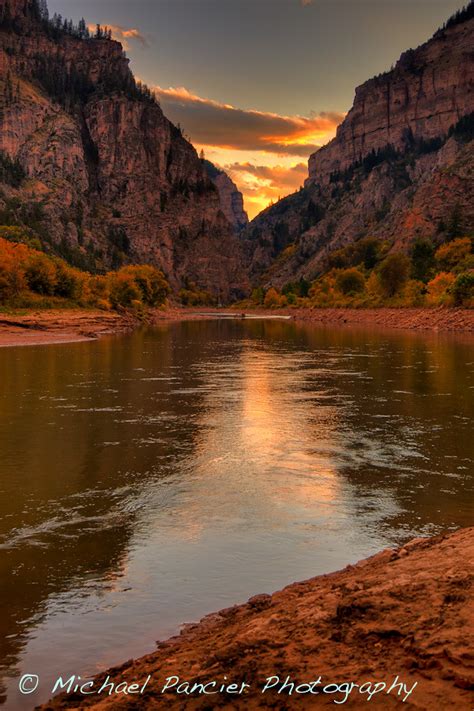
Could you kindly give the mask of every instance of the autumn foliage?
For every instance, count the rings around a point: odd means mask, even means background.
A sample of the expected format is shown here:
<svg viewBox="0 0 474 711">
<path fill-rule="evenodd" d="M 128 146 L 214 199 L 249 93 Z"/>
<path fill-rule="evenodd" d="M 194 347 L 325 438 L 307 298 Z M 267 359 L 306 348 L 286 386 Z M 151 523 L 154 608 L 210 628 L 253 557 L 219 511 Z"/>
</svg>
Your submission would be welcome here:
<svg viewBox="0 0 474 711">
<path fill-rule="evenodd" d="M 171 290 L 162 272 L 153 266 L 147 265 L 126 266 L 115 272 L 110 272 L 104 275 L 93 275 L 70 266 L 63 260 L 46 254 L 21 243 L 0 238 L 0 304 L 14 307 L 75 305 L 108 309 L 129 308 L 140 308 L 158 306 L 164 303 Z"/>
<path fill-rule="evenodd" d="M 469 236 L 450 241 L 436 248 L 429 239 L 417 239 L 408 254 L 391 250 L 389 244 L 373 238 L 364 238 L 328 255 L 326 266 L 322 274 L 313 281 L 304 296 L 295 287 L 297 282 L 285 285 L 280 291 L 274 286 L 257 288 L 252 292 L 251 303 L 271 308 L 286 306 L 326 307 L 429 306 L 453 306 L 474 307 L 474 264 L 473 241 Z"/>
</svg>

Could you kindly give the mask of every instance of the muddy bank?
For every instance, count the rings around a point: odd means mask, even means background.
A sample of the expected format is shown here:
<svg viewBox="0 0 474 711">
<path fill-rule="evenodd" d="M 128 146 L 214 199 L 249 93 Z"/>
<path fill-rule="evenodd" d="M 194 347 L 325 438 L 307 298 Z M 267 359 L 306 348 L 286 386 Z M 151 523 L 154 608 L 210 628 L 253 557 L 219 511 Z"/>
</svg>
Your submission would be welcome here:
<svg viewBox="0 0 474 711">
<path fill-rule="evenodd" d="M 261 309 L 241 310 L 236 307 L 231 307 L 223 309 L 215 309 L 203 307 L 185 308 L 176 307 L 162 311 L 158 311 L 153 314 L 153 321 L 168 320 L 177 320 L 203 318 L 209 318 L 227 313 L 242 314 L 252 317 L 260 315 L 273 317 L 286 316 L 298 321 L 303 321 L 323 325 L 348 326 L 352 325 L 371 326 L 421 331 L 457 332 L 474 333 L 474 310 L 459 308 L 391 308 L 365 309 L 335 308 L 319 309 L 301 308 Z"/>
<path fill-rule="evenodd" d="M 172 306 L 166 309 L 157 309 L 150 312 L 144 322 L 130 313 L 122 313 L 94 310 L 38 310 L 20 314 L 0 314 L 0 346 L 37 345 L 90 340 L 109 335 L 129 332 L 145 323 L 152 324 L 167 321 L 196 320 L 220 317 L 225 314 L 241 315 L 241 311 L 235 308 L 217 309 L 203 307 L 187 308 Z M 423 331 L 474 333 L 474 310 L 440 308 L 434 309 L 281 309 L 268 310 L 260 309 L 243 311 L 249 317 L 260 316 L 289 317 L 293 320 L 329 326 L 349 326 L 354 325 Z"/>
<path fill-rule="evenodd" d="M 0 314 L 0 346 L 17 346 L 50 344 L 92 340 L 103 336 L 124 333 L 132 330 L 140 323 L 132 315 L 113 312 L 94 310 L 38 310 L 19 314 Z"/>
<path fill-rule="evenodd" d="M 74 694 L 58 698 L 40 708 L 154 709 L 254 709 L 258 708 L 309 709 L 332 706 L 347 695 L 346 708 L 364 708 L 376 682 L 380 684 L 370 700 L 370 708 L 381 709 L 399 708 L 401 704 L 408 709 L 440 709 L 472 710 L 474 685 L 474 527 L 431 539 L 418 539 L 396 550 L 387 550 L 344 570 L 292 585 L 273 595 L 259 595 L 243 605 L 230 608 L 204 618 L 198 625 L 187 625 L 179 636 L 158 644 L 157 651 L 140 659 L 130 661 L 97 677 L 94 688 L 98 690 L 108 675 L 114 685 L 122 682 L 143 684 L 150 677 L 142 694 L 99 696 Z M 175 676 L 183 683 L 195 684 L 235 683 L 239 692 L 204 695 L 176 693 L 177 685 L 163 694 L 166 678 Z M 280 681 L 262 695 L 268 677 L 278 677 Z M 340 686 L 337 692 L 329 684 L 355 683 L 359 687 Z M 296 693 L 297 684 L 306 684 Z"/>
</svg>

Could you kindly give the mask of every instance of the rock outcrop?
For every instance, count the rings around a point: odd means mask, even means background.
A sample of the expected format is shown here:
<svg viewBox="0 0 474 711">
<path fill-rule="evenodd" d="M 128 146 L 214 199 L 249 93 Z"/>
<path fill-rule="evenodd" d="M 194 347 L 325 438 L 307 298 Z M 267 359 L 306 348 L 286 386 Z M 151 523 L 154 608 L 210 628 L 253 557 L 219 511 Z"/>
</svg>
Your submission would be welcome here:
<svg viewBox="0 0 474 711">
<path fill-rule="evenodd" d="M 419 48 L 405 53 L 392 71 L 368 81 L 357 89 L 354 106 L 338 129 L 335 139 L 310 157 L 309 176 L 303 189 L 264 211 L 250 223 L 243 236 L 253 281 L 281 285 L 300 276 L 311 280 L 324 270 L 329 253 L 366 235 L 388 241 L 396 249 L 407 250 L 417 237 L 429 238 L 438 243 L 457 234 L 472 231 L 474 217 L 474 3 L 469 8 L 436 33 L 433 38 Z"/>
<path fill-rule="evenodd" d="M 237 186 L 227 174 L 209 161 L 204 160 L 204 165 L 208 175 L 216 186 L 219 194 L 222 210 L 227 219 L 231 224 L 237 233 L 241 232 L 248 224 L 248 216 L 244 208 L 243 196 Z"/>
<path fill-rule="evenodd" d="M 0 0 L 0 152 L 19 165 L 27 175 L 20 185 L 3 184 L 0 199 L 0 223 L 16 222 L 30 227 L 46 247 L 82 267 L 107 268 L 130 262 L 146 262 L 160 266 L 175 289 L 190 281 L 227 299 L 238 295 L 245 286 L 238 241 L 221 204 L 219 192 L 206 173 L 192 145 L 166 117 L 148 90 L 135 82 L 121 45 L 107 37 L 92 38 L 81 36 L 78 28 L 56 27 L 41 14 L 36 0 Z"/>
</svg>

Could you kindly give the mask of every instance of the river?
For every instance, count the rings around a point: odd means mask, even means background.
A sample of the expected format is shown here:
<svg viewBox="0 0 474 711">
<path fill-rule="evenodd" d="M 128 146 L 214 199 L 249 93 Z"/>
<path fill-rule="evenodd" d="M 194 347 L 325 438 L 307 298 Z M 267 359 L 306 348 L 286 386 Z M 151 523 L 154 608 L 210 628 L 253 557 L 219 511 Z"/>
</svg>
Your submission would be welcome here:
<svg viewBox="0 0 474 711">
<path fill-rule="evenodd" d="M 76 674 L 83 678 L 110 665 L 153 650 L 156 641 L 175 633 L 183 622 L 197 621 L 204 614 L 299 580 L 330 571 L 418 535 L 426 535 L 474 523 L 474 441 L 472 435 L 474 388 L 473 337 L 346 328 L 332 329 L 279 321 L 212 320 L 173 323 L 98 342 L 0 349 L 0 696 L 5 709 L 29 709 L 49 696 L 54 678 Z M 18 679 L 26 673 L 40 676 L 38 691 L 26 697 L 18 693 Z"/>
</svg>

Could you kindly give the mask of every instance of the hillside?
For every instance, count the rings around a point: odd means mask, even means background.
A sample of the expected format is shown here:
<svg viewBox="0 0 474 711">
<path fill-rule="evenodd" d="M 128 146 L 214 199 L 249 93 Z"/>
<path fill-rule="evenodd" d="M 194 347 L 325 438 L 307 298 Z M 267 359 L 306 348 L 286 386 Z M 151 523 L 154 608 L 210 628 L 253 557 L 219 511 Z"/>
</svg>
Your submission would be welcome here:
<svg viewBox="0 0 474 711">
<path fill-rule="evenodd" d="M 356 90 L 354 104 L 331 142 L 310 157 L 308 178 L 304 188 L 264 211 L 249 224 L 245 234 L 247 258 L 253 281 L 280 286 L 296 277 L 311 280 L 326 269 L 330 253 L 368 236 L 388 242 L 394 250 L 407 251 L 416 238 L 430 238 L 435 245 L 470 232 L 474 221 L 474 35 L 474 6 L 472 2 L 468 9 L 451 20 L 419 49 L 406 51 L 392 70 L 367 82 Z"/>
<path fill-rule="evenodd" d="M 227 299 L 240 293 L 245 283 L 237 240 L 222 208 L 217 188 L 208 177 L 193 147 L 167 118 L 149 90 L 135 81 L 122 47 L 102 29 L 92 37 L 84 26 L 76 27 L 58 17 L 48 19 L 44 5 L 36 0 L 0 0 L 0 225 L 26 225 L 46 249 L 85 269 L 102 270 L 136 262 L 151 263 L 161 268 L 174 289 L 192 282 Z"/>
</svg>

